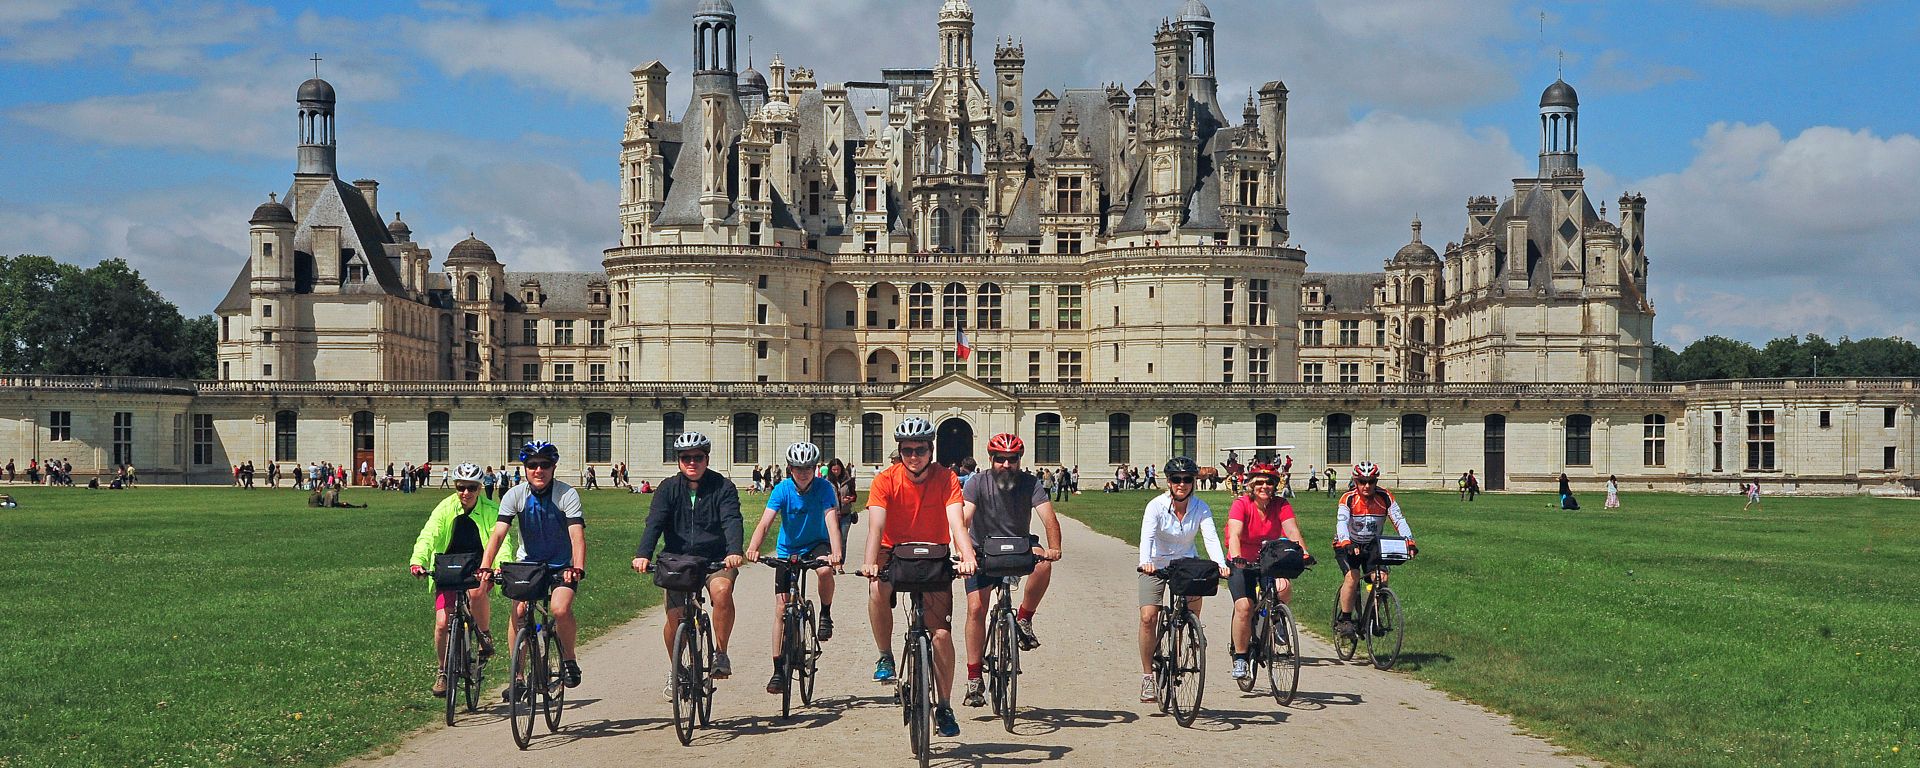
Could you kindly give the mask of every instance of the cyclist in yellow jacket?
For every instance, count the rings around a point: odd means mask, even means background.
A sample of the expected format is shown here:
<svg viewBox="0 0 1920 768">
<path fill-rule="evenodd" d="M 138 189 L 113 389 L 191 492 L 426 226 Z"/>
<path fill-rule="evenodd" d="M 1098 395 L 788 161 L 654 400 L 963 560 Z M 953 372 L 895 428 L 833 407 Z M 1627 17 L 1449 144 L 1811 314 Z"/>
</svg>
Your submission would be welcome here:
<svg viewBox="0 0 1920 768">
<path fill-rule="evenodd" d="M 434 555 L 471 553 L 478 559 L 486 549 L 481 532 L 490 529 L 499 516 L 498 503 L 481 495 L 482 471 L 476 464 L 466 463 L 453 470 L 455 493 L 438 504 L 430 514 L 415 543 L 410 560 L 410 570 L 415 576 L 424 578 L 432 568 Z M 467 593 L 475 621 L 481 627 L 479 655 L 483 661 L 492 654 L 488 584 L 484 581 Z M 434 639 L 436 664 L 444 663 L 446 630 L 452 605 L 452 593 L 436 589 Z M 449 687 L 445 668 L 440 668 L 432 688 L 433 696 L 445 696 Z M 510 547 L 503 547 L 491 568 L 507 562 Z"/>
</svg>

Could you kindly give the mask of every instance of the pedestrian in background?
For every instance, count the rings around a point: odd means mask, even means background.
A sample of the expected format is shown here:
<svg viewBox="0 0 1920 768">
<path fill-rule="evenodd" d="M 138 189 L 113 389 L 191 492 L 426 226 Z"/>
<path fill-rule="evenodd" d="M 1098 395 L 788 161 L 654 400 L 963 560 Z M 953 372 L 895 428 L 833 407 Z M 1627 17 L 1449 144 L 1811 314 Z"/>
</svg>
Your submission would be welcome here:
<svg viewBox="0 0 1920 768">
<path fill-rule="evenodd" d="M 1618 490 L 1617 477 L 1610 474 L 1606 484 L 1606 500 L 1603 508 L 1612 509 L 1616 509 L 1620 508 L 1620 502 L 1618 496 Z"/>
</svg>

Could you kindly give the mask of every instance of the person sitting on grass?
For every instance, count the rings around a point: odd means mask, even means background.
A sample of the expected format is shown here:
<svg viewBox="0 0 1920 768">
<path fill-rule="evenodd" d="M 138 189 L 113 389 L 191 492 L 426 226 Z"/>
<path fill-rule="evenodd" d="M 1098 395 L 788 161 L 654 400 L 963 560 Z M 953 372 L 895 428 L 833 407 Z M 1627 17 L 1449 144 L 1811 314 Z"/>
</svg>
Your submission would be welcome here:
<svg viewBox="0 0 1920 768">
<path fill-rule="evenodd" d="M 6 494 L 0 494 L 0 508 L 12 509 L 18 507 L 18 503 L 14 497 Z"/>
<path fill-rule="evenodd" d="M 414 577 L 423 578 L 429 575 L 435 554 L 470 554 L 477 559 L 485 550 L 481 531 L 490 529 L 499 517 L 498 503 L 480 496 L 481 469 L 473 463 L 463 463 L 453 473 L 455 492 L 440 502 L 430 513 L 413 546 L 409 568 Z M 444 666 L 446 633 L 454 592 L 441 590 L 435 587 L 434 655 L 440 666 L 430 692 L 437 697 L 449 695 L 449 680 Z M 488 584 L 483 580 L 467 591 L 475 622 L 479 627 L 478 661 L 484 664 L 494 651 L 490 629 L 490 602 L 487 598 Z M 503 547 L 496 556 L 495 569 L 508 561 Z"/>
</svg>

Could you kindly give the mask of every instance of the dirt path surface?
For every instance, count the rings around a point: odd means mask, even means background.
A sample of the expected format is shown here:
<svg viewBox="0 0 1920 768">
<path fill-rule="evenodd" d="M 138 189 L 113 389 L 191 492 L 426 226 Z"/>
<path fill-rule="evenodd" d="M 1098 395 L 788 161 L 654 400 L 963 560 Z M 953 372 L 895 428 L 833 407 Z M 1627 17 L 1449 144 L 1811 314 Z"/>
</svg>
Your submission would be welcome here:
<svg viewBox="0 0 1920 768">
<path fill-rule="evenodd" d="M 1242 694 L 1227 676 L 1228 598 L 1209 598 L 1203 614 L 1211 645 L 1202 713 L 1190 729 L 1181 727 L 1151 704 L 1138 702 L 1134 547 L 1063 517 L 1067 552 L 1035 622 L 1044 646 L 1023 656 L 1020 723 L 1009 734 L 987 709 L 957 708 L 963 730 L 957 739 L 934 738 L 934 766 L 1017 765 L 1056 761 L 1087 766 L 1168 766 L 1184 762 L 1231 763 L 1269 755 L 1321 765 L 1359 760 L 1373 766 L 1576 766 L 1596 763 L 1564 755 L 1546 741 L 1520 733 L 1507 718 L 1450 698 L 1404 675 L 1338 663 L 1329 645 L 1308 636 L 1300 699 L 1283 709 L 1266 695 Z M 659 609 L 613 631 L 581 652 L 585 683 L 570 692 L 562 730 L 549 734 L 540 723 L 529 751 L 515 749 L 500 704 L 463 718 L 458 726 L 430 728 L 405 741 L 392 755 L 355 761 L 354 766 L 456 767 L 501 764 L 574 768 L 662 764 L 767 766 L 904 765 L 912 763 L 906 731 L 888 688 L 870 681 L 877 652 L 866 620 L 864 578 L 839 576 L 835 637 L 826 645 L 815 705 L 780 721 L 779 698 L 762 690 L 770 671 L 772 569 L 751 565 L 744 569 L 738 593 L 741 610 L 732 645 L 735 677 L 721 683 L 714 702 L 714 726 L 683 748 L 672 733 L 670 703 L 661 695 L 666 666 Z M 638 583 L 641 575 L 597 574 L 587 588 L 617 589 Z M 488 669 L 496 703 L 503 663 Z M 1408 645 L 1418 648 L 1416 628 Z M 865 541 L 857 526 L 852 540 Z"/>
</svg>

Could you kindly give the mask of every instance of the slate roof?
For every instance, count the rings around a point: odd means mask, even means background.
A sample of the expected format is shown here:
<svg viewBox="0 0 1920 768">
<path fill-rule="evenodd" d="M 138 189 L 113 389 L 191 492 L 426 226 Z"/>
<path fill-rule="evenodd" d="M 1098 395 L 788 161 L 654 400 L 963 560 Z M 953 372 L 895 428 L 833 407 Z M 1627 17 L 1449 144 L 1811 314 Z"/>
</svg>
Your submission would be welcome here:
<svg viewBox="0 0 1920 768">
<path fill-rule="evenodd" d="M 342 262 L 338 272 L 344 273 L 348 249 L 366 261 L 370 277 L 367 283 L 342 287 L 343 293 L 384 293 L 399 296 L 406 296 L 402 279 L 392 259 L 387 258 L 386 246 L 393 242 L 391 234 L 377 212 L 373 211 L 359 191 L 350 184 L 335 178 L 321 188 L 307 209 L 307 217 L 296 226 L 293 249 L 297 254 L 312 255 L 312 230 L 316 227 L 338 227 L 341 231 Z M 216 312 L 243 312 L 249 309 L 249 287 L 252 256 L 248 257 L 226 295 L 216 307 Z M 295 202 L 292 207 L 301 207 L 291 188 L 284 199 Z"/>
<path fill-rule="evenodd" d="M 1302 285 L 1320 284 L 1325 287 L 1325 306 L 1331 312 L 1350 313 L 1370 311 L 1373 305 L 1375 286 L 1384 281 L 1384 273 L 1308 273 L 1303 277 Z"/>
<path fill-rule="evenodd" d="M 514 305 L 518 305 L 523 291 L 522 284 L 530 280 L 538 281 L 543 298 L 540 310 L 545 313 L 562 313 L 587 314 L 608 311 L 606 303 L 596 308 L 590 305 L 590 288 L 596 285 L 604 292 L 609 292 L 606 275 L 602 272 L 509 272 L 504 272 L 504 288 Z M 524 306 L 509 306 L 516 311 L 525 311 Z"/>
</svg>

